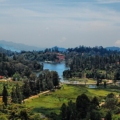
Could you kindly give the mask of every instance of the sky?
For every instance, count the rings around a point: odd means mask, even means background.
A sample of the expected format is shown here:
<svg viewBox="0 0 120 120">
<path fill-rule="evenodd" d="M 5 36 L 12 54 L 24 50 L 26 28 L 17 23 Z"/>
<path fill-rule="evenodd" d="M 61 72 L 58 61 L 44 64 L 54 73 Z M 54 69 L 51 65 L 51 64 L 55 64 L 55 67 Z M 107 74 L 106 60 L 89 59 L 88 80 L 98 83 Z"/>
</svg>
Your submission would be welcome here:
<svg viewBox="0 0 120 120">
<path fill-rule="evenodd" d="M 17 43 L 22 43 L 27 45 L 48 48 L 55 46 L 63 47 L 68 48 L 73 47 L 77 47 L 81 45 L 94 47 L 95 46 L 101 46 L 105 47 L 110 46 L 116 46 L 120 47 L 120 0 L 0 0 L 0 40 L 4 40 L 11 41 Z"/>
</svg>

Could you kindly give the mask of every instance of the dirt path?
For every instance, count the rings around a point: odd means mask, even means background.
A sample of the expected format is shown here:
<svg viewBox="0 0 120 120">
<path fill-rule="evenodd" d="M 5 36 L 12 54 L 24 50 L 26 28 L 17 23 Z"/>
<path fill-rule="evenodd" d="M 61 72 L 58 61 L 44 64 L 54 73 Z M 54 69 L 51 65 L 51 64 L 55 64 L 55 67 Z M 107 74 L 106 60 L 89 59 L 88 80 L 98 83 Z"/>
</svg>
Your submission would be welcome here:
<svg viewBox="0 0 120 120">
<path fill-rule="evenodd" d="M 39 96 L 50 92 L 50 90 L 46 91 L 40 93 L 36 95 L 34 95 L 26 99 L 24 99 L 24 102 L 29 100 L 32 99 L 40 97 Z"/>
</svg>

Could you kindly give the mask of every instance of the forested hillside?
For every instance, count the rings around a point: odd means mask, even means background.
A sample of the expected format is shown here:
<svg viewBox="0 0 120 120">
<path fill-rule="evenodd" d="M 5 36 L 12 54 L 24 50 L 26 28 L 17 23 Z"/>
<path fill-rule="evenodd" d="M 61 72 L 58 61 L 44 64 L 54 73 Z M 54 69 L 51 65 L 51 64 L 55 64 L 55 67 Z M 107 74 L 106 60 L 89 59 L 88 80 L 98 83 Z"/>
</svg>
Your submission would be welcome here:
<svg viewBox="0 0 120 120">
<path fill-rule="evenodd" d="M 72 49 L 68 49 L 68 53 L 66 55 L 66 64 L 70 66 L 70 70 L 68 70 L 64 71 L 63 75 L 66 77 L 78 77 L 82 78 L 82 77 L 98 79 L 106 79 L 119 80 L 120 75 L 119 71 L 120 63 L 120 53 L 117 51 L 109 51 L 101 47 L 96 47 L 92 48 L 84 47 L 83 46 L 81 47 Z"/>
<path fill-rule="evenodd" d="M 119 98 L 120 88 L 119 84 L 120 76 L 120 53 L 117 51 L 113 51 L 107 50 L 102 47 L 92 47 L 94 48 L 81 46 L 74 48 L 70 48 L 63 52 L 58 51 L 58 49 L 46 49 L 43 51 L 21 51 L 20 53 L 8 51 L 2 52 L 6 50 L 1 50 L 0 55 L 0 74 L 1 78 L 0 85 L 1 89 L 0 93 L 1 97 L 1 103 L 0 111 L 3 118 L 10 119 L 17 119 L 34 120 L 34 117 L 36 117 L 36 120 L 40 120 L 41 118 L 39 114 L 42 113 L 46 119 L 59 120 L 75 120 L 79 119 L 81 120 L 85 119 L 94 120 L 100 120 L 104 118 L 111 120 L 117 116 L 120 112 Z M 76 84 L 72 83 L 69 85 L 65 85 L 66 83 L 60 81 L 58 73 L 55 71 L 43 70 L 44 66 L 42 62 L 46 61 L 54 61 L 49 64 L 58 64 L 64 61 L 66 65 L 70 67 L 70 69 L 63 72 L 63 76 L 69 81 L 73 80 L 76 81 L 78 80 L 87 81 L 83 84 Z M 91 83 L 88 81 L 93 81 L 97 87 L 96 90 L 88 88 L 86 82 Z M 109 80 L 114 81 L 109 85 Z M 39 76 L 35 73 L 39 71 Z M 29 110 L 30 105 L 33 107 Z"/>
</svg>

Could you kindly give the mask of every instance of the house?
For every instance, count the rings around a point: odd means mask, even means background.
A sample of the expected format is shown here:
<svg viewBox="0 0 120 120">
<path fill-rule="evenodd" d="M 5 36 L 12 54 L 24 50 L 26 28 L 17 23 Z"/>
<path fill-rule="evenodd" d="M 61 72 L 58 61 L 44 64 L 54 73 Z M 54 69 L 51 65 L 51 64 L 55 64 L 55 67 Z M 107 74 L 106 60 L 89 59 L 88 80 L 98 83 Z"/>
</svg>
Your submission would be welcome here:
<svg viewBox="0 0 120 120">
<path fill-rule="evenodd" d="M 0 79 L 3 79 L 5 77 L 1 76 L 0 75 Z"/>
</svg>

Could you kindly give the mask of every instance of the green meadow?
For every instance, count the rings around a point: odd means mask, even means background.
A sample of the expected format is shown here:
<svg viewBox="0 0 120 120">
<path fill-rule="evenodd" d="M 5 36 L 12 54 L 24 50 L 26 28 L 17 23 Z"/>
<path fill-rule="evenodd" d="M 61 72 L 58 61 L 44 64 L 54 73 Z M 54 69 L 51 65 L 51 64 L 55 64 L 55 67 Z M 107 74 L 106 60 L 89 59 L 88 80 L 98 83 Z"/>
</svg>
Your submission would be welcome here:
<svg viewBox="0 0 120 120">
<path fill-rule="evenodd" d="M 54 91 L 56 92 L 52 92 L 42 95 L 41 95 L 37 98 L 32 99 L 28 99 L 25 103 L 26 107 L 27 107 L 31 108 L 33 112 L 42 113 L 46 115 L 48 115 L 52 112 L 54 112 L 58 114 L 60 113 L 60 108 L 63 103 L 68 103 L 68 101 L 72 100 L 74 103 L 78 95 L 82 94 L 83 93 L 84 93 L 89 96 L 90 100 L 91 99 L 95 96 L 97 96 L 100 101 L 102 101 L 105 97 L 108 94 L 112 92 L 116 94 L 120 94 L 118 92 L 120 91 L 115 92 L 109 89 L 91 89 L 84 86 L 65 85 L 65 83 L 61 88 L 61 89 Z"/>
</svg>

